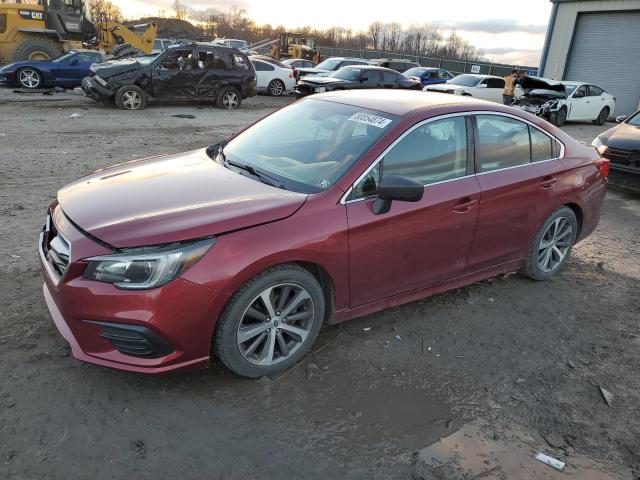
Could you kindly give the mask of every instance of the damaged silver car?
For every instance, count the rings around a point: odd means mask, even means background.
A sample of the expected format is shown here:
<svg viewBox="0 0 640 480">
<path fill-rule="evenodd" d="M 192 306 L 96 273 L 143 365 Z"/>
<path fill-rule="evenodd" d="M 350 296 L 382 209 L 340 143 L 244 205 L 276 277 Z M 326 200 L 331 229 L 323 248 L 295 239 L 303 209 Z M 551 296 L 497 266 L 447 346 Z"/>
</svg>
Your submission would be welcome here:
<svg viewBox="0 0 640 480">
<path fill-rule="evenodd" d="M 596 124 L 603 125 L 609 117 L 613 115 L 615 108 L 615 97 L 595 85 L 579 82 L 560 82 L 538 77 L 526 76 L 519 80 L 520 94 L 515 99 L 512 105 L 546 119 L 551 123 L 559 127 L 567 121 L 591 121 Z"/>
</svg>

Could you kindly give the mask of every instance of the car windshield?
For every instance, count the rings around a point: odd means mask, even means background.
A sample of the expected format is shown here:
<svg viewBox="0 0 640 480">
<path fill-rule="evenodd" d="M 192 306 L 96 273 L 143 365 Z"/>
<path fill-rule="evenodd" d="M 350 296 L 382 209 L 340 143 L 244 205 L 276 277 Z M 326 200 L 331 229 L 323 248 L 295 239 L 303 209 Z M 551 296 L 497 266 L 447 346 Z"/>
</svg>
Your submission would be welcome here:
<svg viewBox="0 0 640 480">
<path fill-rule="evenodd" d="M 399 118 L 390 114 L 345 104 L 313 99 L 308 99 L 293 104 L 272 114 L 254 125 L 229 142 L 224 148 L 222 157 L 230 163 L 245 165 L 276 179 L 285 189 L 303 193 L 316 193 L 327 189 L 333 185 L 389 130 Z"/>
<path fill-rule="evenodd" d="M 147 66 L 145 65 L 150 65 L 152 62 L 158 58 L 158 57 L 157 53 L 156 55 L 146 55 L 135 57 L 136 61 L 142 65 Z"/>
<path fill-rule="evenodd" d="M 567 95 L 571 95 L 577 87 L 577 85 L 564 84 L 565 90 Z"/>
<path fill-rule="evenodd" d="M 332 59 L 328 59 L 318 64 L 316 68 L 321 69 L 328 70 L 332 70 L 336 68 L 341 62 L 340 60 Z"/>
<path fill-rule="evenodd" d="M 452 79 L 447 82 L 449 84 L 464 86 L 470 87 L 474 87 L 478 84 L 481 79 L 475 76 L 469 75 L 459 75 Z"/>
<path fill-rule="evenodd" d="M 422 68 L 419 68 L 415 67 L 417 68 L 412 68 L 404 72 L 404 75 L 409 76 L 415 76 L 419 77 L 426 71 Z"/>
<path fill-rule="evenodd" d="M 65 62 L 75 55 L 77 53 L 74 51 L 70 51 L 53 60 L 54 63 L 63 63 Z"/>
<path fill-rule="evenodd" d="M 640 112 L 637 112 L 637 113 L 629 118 L 626 122 L 628 124 L 634 126 L 640 126 Z"/>
<path fill-rule="evenodd" d="M 330 77 L 346 80 L 354 80 L 358 79 L 363 69 L 353 68 L 342 68 L 337 71 L 331 74 Z"/>
</svg>

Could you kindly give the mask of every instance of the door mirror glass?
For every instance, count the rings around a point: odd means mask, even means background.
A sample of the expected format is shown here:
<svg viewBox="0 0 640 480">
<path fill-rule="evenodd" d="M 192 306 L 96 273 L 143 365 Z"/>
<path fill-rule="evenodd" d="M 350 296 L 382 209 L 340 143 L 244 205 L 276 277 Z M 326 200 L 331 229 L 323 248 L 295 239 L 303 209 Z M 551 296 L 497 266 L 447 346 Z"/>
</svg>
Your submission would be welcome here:
<svg viewBox="0 0 640 480">
<path fill-rule="evenodd" d="M 487 84 L 485 83 L 479 83 L 481 84 L 477 85 L 477 88 L 487 88 Z"/>
<path fill-rule="evenodd" d="M 623 115 L 624 116 L 619 116 L 615 119 L 617 123 L 623 123 L 627 118 L 627 117 Z"/>
<path fill-rule="evenodd" d="M 374 214 L 378 215 L 386 213 L 390 210 L 392 201 L 417 202 L 423 198 L 424 190 L 424 185 L 410 178 L 398 175 L 386 175 L 378 185 L 378 199 L 374 201 L 372 207 Z"/>
<path fill-rule="evenodd" d="M 368 81 L 368 77 L 367 76 L 363 76 L 359 78 L 360 82 L 363 82 Z"/>
<path fill-rule="evenodd" d="M 70 60 L 69 63 L 70 66 L 75 66 L 79 64 L 79 62 L 78 58 L 74 58 Z"/>
</svg>

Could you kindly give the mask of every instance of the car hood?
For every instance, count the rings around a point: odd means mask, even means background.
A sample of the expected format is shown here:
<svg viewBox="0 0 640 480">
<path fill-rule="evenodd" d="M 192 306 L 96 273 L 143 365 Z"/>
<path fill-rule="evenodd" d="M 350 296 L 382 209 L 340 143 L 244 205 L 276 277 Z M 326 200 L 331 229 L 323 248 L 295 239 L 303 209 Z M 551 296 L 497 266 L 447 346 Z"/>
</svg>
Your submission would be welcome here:
<svg viewBox="0 0 640 480">
<path fill-rule="evenodd" d="M 539 90 L 545 90 L 551 92 L 561 93 L 566 97 L 566 91 L 565 87 L 562 83 L 540 77 L 530 76 L 526 76 L 520 79 L 520 85 L 524 91 Z"/>
<path fill-rule="evenodd" d="M 452 91 L 458 89 L 462 89 L 466 88 L 466 87 L 458 85 L 443 83 L 444 84 L 439 84 L 431 85 L 427 86 L 428 90 L 439 91 Z"/>
<path fill-rule="evenodd" d="M 636 150 L 640 152 L 640 127 L 634 126 L 624 123 L 622 123 L 608 130 L 599 136 L 600 138 L 607 147 L 632 151 Z"/>
<path fill-rule="evenodd" d="M 117 75 L 142 68 L 142 65 L 134 58 L 126 58 L 128 59 L 112 60 L 97 64 L 92 65 L 90 69 L 94 74 L 96 74 L 105 79 Z"/>
<path fill-rule="evenodd" d="M 301 83 L 310 83 L 314 84 L 323 85 L 345 83 L 350 83 L 353 81 L 326 76 L 328 77 L 312 76 L 305 76 L 301 81 Z"/>
<path fill-rule="evenodd" d="M 306 201 L 307 195 L 282 190 L 243 176 L 222 166 L 211 159 L 204 149 L 187 153 L 158 157 L 122 164 L 94 173 L 67 186 L 58 192 L 58 201 L 66 216 L 81 229 L 107 244 L 119 248 L 162 244 L 216 235 L 280 220 L 294 214 Z"/>
</svg>

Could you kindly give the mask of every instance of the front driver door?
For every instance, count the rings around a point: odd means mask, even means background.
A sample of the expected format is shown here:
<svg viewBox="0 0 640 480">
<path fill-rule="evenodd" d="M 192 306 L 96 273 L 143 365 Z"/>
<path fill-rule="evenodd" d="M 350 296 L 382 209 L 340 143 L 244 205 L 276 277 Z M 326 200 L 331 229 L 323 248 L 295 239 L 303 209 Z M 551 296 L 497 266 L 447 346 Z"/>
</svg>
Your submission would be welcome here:
<svg viewBox="0 0 640 480">
<path fill-rule="evenodd" d="M 464 274 L 467 268 L 467 258 L 473 239 L 478 217 L 479 183 L 471 171 L 466 118 L 462 115 L 442 119 L 428 120 L 417 125 L 397 141 L 354 187 L 346 202 L 349 231 L 350 306 L 355 307 L 447 280 Z M 372 210 L 377 183 L 387 174 L 402 175 L 426 184 L 423 199 L 418 203 L 393 202 L 391 209 L 387 214 L 375 215 Z"/>
<path fill-rule="evenodd" d="M 153 72 L 153 77 L 152 81 L 154 97 L 166 99 L 188 99 L 196 97 L 196 80 L 195 76 L 200 68 L 194 50 L 190 49 L 171 50 L 165 54 L 163 56 Z"/>
<path fill-rule="evenodd" d="M 583 85 L 575 90 L 570 100 L 570 110 L 567 119 L 570 120 L 578 120 L 591 119 L 595 118 L 597 114 L 593 117 L 590 117 L 590 107 L 592 98 L 588 96 L 587 86 Z"/>
</svg>

